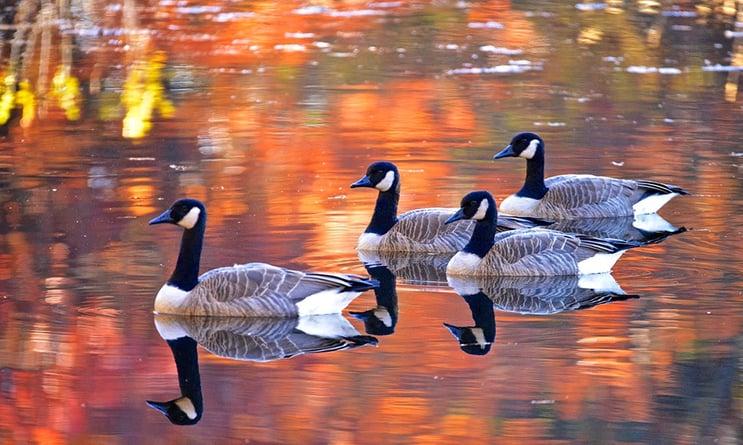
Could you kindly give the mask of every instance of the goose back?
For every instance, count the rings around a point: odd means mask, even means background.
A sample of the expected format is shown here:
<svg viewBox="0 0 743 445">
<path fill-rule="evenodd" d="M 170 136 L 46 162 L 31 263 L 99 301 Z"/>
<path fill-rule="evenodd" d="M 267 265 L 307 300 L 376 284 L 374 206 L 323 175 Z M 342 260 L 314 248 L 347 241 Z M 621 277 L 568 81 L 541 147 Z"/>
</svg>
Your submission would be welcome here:
<svg viewBox="0 0 743 445">
<path fill-rule="evenodd" d="M 445 221 L 454 213 L 455 209 L 435 208 L 425 208 L 412 210 L 404 213 L 399 216 L 395 225 L 379 240 L 379 244 L 376 250 L 387 252 L 397 251 L 438 253 L 455 252 L 467 243 L 475 223 L 471 221 L 464 221 L 454 224 L 446 225 Z M 363 246 L 360 242 L 359 249 L 364 250 Z"/>
</svg>

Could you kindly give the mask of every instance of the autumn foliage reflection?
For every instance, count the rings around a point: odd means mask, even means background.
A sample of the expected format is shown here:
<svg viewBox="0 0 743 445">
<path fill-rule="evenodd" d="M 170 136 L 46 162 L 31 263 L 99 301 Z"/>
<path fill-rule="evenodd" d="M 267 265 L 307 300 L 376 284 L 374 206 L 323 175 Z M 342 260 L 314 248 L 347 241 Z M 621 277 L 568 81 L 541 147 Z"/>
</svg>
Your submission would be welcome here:
<svg viewBox="0 0 743 445">
<path fill-rule="evenodd" d="M 468 322 L 469 313 L 442 288 L 406 286 L 399 288 L 399 320 L 394 333 L 346 361 L 309 357 L 286 363 L 245 366 L 202 354 L 207 409 L 226 414 L 205 419 L 191 438 L 196 441 L 220 434 L 233 442 L 369 443 L 393 430 L 401 443 L 443 443 L 498 436 L 498 443 L 589 443 L 602 433 L 606 442 L 653 442 L 656 423 L 672 438 L 736 436 L 741 419 L 739 384 L 714 372 L 737 370 L 743 314 L 740 308 L 740 240 L 729 226 L 740 210 L 728 198 L 742 195 L 737 146 L 723 144 L 741 139 L 739 112 L 724 100 L 726 79 L 696 69 L 715 45 L 728 45 L 717 33 L 732 17 L 713 6 L 693 17 L 640 13 L 629 5 L 620 13 L 530 3 L 476 2 L 463 7 L 444 2 L 310 2 L 126 2 L 118 8 L 93 0 L 75 32 L 50 28 L 53 64 L 28 63 L 28 74 L 5 80 L 3 94 L 15 93 L 5 124 L 0 156 L 0 443 L 62 443 L 118 440 L 132 431 L 155 432 L 172 441 L 184 438 L 146 410 L 143 400 L 177 380 L 171 357 L 152 328 L 151 299 L 170 268 L 177 235 L 151 233 L 142 221 L 175 197 L 191 196 L 208 201 L 211 210 L 203 268 L 254 260 L 365 273 L 352 247 L 369 220 L 375 196 L 347 188 L 371 161 L 387 158 L 399 164 L 403 177 L 400 210 L 433 206 L 452 207 L 467 190 L 486 187 L 500 200 L 522 183 L 523 167 L 489 161 L 514 132 L 536 126 L 550 138 L 549 172 L 576 171 L 622 177 L 648 177 L 681 185 L 695 196 L 676 200 L 662 212 L 673 223 L 699 229 L 661 244 L 627 253 L 616 269 L 616 280 L 646 299 L 549 318 L 498 313 L 498 335 L 487 360 L 465 359 L 441 326 L 441 321 Z M 701 399 L 732 405 L 711 421 L 716 430 L 668 413 L 694 411 Z M 676 33 L 681 26 L 692 28 L 684 47 L 647 45 L 650 29 Z M 681 75 L 629 73 L 628 65 L 661 65 L 670 59 L 695 69 Z M 479 75 L 473 68 L 513 66 L 520 59 L 542 68 L 524 72 Z M 695 399 L 691 387 L 723 396 Z M 690 3 L 676 2 L 681 11 L 697 10 Z M 41 97 L 39 84 L 52 89 Z"/>
</svg>

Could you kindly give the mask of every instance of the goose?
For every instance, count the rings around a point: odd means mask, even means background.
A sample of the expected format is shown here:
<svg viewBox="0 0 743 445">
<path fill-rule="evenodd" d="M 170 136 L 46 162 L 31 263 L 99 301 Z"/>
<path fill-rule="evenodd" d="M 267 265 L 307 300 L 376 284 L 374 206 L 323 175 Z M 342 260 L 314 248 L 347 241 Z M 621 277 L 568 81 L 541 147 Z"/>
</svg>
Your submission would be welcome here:
<svg viewBox="0 0 743 445">
<path fill-rule="evenodd" d="M 655 213 L 664 205 L 676 196 L 689 194 L 679 187 L 648 180 L 629 180 L 582 174 L 568 174 L 544 178 L 544 140 L 534 133 L 524 132 L 513 137 L 509 145 L 494 155 L 494 159 L 509 157 L 520 157 L 526 159 L 527 164 L 525 181 L 521 190 L 503 200 L 500 207 L 501 211 L 517 215 L 557 219 L 608 217 L 628 216 Z"/>
<path fill-rule="evenodd" d="M 203 415 L 204 407 L 198 361 L 197 344 L 214 355 L 231 359 L 264 363 L 293 357 L 298 355 L 348 350 L 367 345 L 377 345 L 377 340 L 374 336 L 361 335 L 340 313 L 292 318 L 282 317 L 223 317 L 168 315 L 156 314 L 154 318 L 156 329 L 169 346 L 175 361 L 181 395 L 166 402 L 147 401 L 148 405 L 162 413 L 175 425 L 192 425 L 198 423 Z"/>
<path fill-rule="evenodd" d="M 640 244 L 621 240 L 603 239 L 582 235 L 575 235 L 542 228 L 536 228 L 507 231 L 495 235 L 495 223 L 497 216 L 496 204 L 492 195 L 486 191 L 473 191 L 462 197 L 460 209 L 446 221 L 449 223 L 463 219 L 471 219 L 476 221 L 476 226 L 468 243 L 461 251 L 454 255 L 447 265 L 446 274 L 468 276 L 531 276 L 580 275 L 609 272 L 624 251 Z"/>
<path fill-rule="evenodd" d="M 452 253 L 461 249 L 467 241 L 474 225 L 471 221 L 463 221 L 457 224 L 445 225 L 445 221 L 457 209 L 439 208 L 425 208 L 412 210 L 397 216 L 397 211 L 400 194 L 400 174 L 395 164 L 385 161 L 371 163 L 367 169 L 365 176 L 350 185 L 351 188 L 365 187 L 379 190 L 373 215 L 369 224 L 358 240 L 357 250 L 402 252 Z M 513 217 L 503 214 L 498 221 L 498 230 L 506 230 L 550 224 L 551 222 L 536 218 Z"/>
<path fill-rule="evenodd" d="M 196 199 L 184 198 L 174 202 L 169 209 L 150 221 L 150 225 L 165 223 L 173 224 L 183 228 L 180 250 L 174 271 L 155 297 L 154 308 L 156 313 L 191 315 L 233 316 L 246 317 L 292 317 L 340 312 L 362 292 L 378 285 L 376 281 L 349 274 L 297 271 L 262 263 L 251 263 L 213 269 L 199 276 L 199 266 L 207 215 L 204 204 Z"/>
</svg>

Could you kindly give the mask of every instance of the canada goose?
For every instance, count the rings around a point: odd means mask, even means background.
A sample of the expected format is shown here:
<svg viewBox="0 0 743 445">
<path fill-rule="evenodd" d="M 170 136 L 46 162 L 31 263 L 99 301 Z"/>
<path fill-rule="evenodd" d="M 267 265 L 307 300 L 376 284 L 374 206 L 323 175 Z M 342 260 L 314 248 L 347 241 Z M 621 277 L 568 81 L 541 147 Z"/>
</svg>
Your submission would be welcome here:
<svg viewBox="0 0 743 445">
<path fill-rule="evenodd" d="M 478 290 L 472 293 L 464 294 L 459 294 L 467 303 L 470 309 L 471 315 L 474 322 L 474 326 L 456 326 L 445 322 L 444 325 L 458 341 L 462 351 L 468 354 L 475 355 L 485 355 L 490 351 L 491 347 L 495 340 L 496 332 L 496 326 L 494 310 L 492 302 L 484 292 Z"/>
<path fill-rule="evenodd" d="M 304 272 L 282 268 L 263 263 L 251 263 L 213 269 L 199 276 L 199 265 L 206 223 L 206 208 L 199 200 L 186 198 L 178 200 L 161 215 L 151 220 L 149 224 L 171 223 L 183 228 L 180 250 L 174 271 L 155 297 L 154 308 L 157 313 L 192 315 L 286 317 L 293 317 L 318 314 L 338 313 L 363 291 L 376 287 L 378 283 L 355 275 L 334 273 Z"/>
<path fill-rule="evenodd" d="M 586 274 L 609 272 L 614 264 L 626 249 L 640 245 L 620 240 L 601 239 L 583 235 L 574 235 L 542 228 L 507 231 L 495 235 L 495 223 L 497 216 L 495 200 L 488 191 L 475 191 L 467 194 L 461 201 L 461 207 L 446 223 L 464 219 L 472 219 L 477 221 L 470 240 L 462 250 L 452 257 L 447 266 L 446 275 L 494 276 L 501 275 L 526 276 L 540 276 Z"/>
<path fill-rule="evenodd" d="M 165 402 L 146 401 L 148 405 L 163 413 L 172 423 L 180 425 L 192 425 L 199 422 L 203 414 L 204 408 L 198 361 L 197 344 L 215 355 L 232 359 L 259 362 L 265 362 L 293 357 L 302 354 L 330 352 L 377 344 L 375 337 L 360 334 L 342 315 L 337 313 L 293 318 L 245 317 L 211 317 L 207 316 L 155 315 L 155 325 L 161 337 L 166 340 L 173 354 L 177 370 L 181 396 Z"/>
<path fill-rule="evenodd" d="M 503 200 L 500 207 L 501 211 L 517 215 L 559 219 L 627 216 L 654 213 L 674 197 L 689 194 L 684 190 L 678 187 L 648 180 L 626 180 L 601 176 L 570 174 L 544 178 L 544 141 L 535 133 L 519 133 L 511 140 L 510 144 L 494 156 L 494 160 L 506 157 L 520 157 L 526 159 L 527 166 L 525 182 L 521 190 Z"/>
<path fill-rule="evenodd" d="M 367 169 L 365 176 L 349 186 L 353 188 L 362 187 L 374 188 L 379 191 L 371 221 L 358 241 L 357 250 L 442 253 L 455 252 L 466 244 L 474 224 L 466 220 L 452 225 L 444 225 L 445 221 L 457 209 L 437 208 L 425 208 L 408 211 L 398 216 L 397 212 L 400 193 L 400 177 L 398 169 L 392 162 L 379 161 L 371 164 Z M 544 225 L 552 222 L 546 220 L 502 215 L 498 222 L 498 230 L 506 230 Z"/>
</svg>

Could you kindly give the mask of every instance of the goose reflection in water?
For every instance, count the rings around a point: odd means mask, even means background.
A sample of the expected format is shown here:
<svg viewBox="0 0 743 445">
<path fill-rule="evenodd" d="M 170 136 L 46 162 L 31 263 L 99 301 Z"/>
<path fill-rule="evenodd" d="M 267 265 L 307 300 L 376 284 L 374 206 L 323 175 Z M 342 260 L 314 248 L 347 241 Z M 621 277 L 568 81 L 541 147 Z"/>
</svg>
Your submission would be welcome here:
<svg viewBox="0 0 743 445">
<path fill-rule="evenodd" d="M 394 276 L 410 284 L 422 284 L 447 286 L 446 267 L 454 252 L 443 254 L 436 254 L 409 252 L 380 252 L 358 251 L 359 258 L 366 267 L 377 265 L 385 266 Z"/>
<path fill-rule="evenodd" d="M 488 353 L 495 339 L 496 330 L 494 308 L 505 312 L 535 315 L 545 315 L 591 308 L 603 304 L 637 298 L 640 296 L 625 293 L 611 275 L 607 273 L 581 276 L 525 277 L 506 276 L 473 278 L 448 276 L 449 285 L 468 303 L 475 326 L 457 326 L 447 323 L 443 324 L 457 339 L 462 350 L 468 354 L 483 355 Z"/>
<path fill-rule="evenodd" d="M 688 231 L 685 227 L 676 227 L 656 213 L 622 217 L 586 218 L 568 219 L 557 221 L 548 227 L 551 229 L 571 233 L 581 234 L 590 236 L 636 242 L 646 245 L 659 243 L 671 236 Z"/>
<path fill-rule="evenodd" d="M 374 291 L 376 299 L 376 307 L 362 312 L 348 312 L 354 317 L 362 321 L 365 326 L 366 333 L 372 335 L 389 335 L 394 333 L 398 317 L 398 299 L 396 287 L 396 276 L 392 273 L 388 267 L 380 263 L 370 263 L 365 265 L 367 271 L 371 278 L 376 279 L 380 285 Z"/>
<path fill-rule="evenodd" d="M 360 334 L 340 313 L 292 318 L 255 318 L 155 315 L 155 325 L 162 338 L 166 340 L 175 359 L 181 395 L 175 399 L 164 402 L 147 401 L 148 405 L 160 411 L 173 423 L 179 425 L 192 425 L 200 422 L 203 412 L 203 401 L 198 361 L 197 344 L 213 354 L 230 359 L 258 362 L 265 362 L 289 358 L 302 354 L 336 351 L 377 344 L 376 337 Z"/>
</svg>

